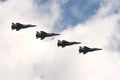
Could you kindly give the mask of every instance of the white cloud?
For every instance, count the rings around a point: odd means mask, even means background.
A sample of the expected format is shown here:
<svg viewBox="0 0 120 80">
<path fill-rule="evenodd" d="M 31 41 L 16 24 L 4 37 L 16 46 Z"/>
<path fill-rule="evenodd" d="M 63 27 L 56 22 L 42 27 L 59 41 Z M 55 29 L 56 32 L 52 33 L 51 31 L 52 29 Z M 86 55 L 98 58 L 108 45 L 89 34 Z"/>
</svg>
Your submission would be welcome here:
<svg viewBox="0 0 120 80">
<path fill-rule="evenodd" d="M 1 4 L 0 11 L 0 20 L 1 26 L 0 35 L 1 39 L 0 44 L 0 53 L 1 57 L 0 61 L 1 65 L 0 70 L 0 79 L 3 80 L 25 80 L 39 80 L 41 79 L 40 75 L 38 76 L 34 76 L 33 71 L 33 65 L 38 62 L 40 63 L 46 59 L 46 55 L 48 60 L 49 58 L 49 53 L 47 57 L 47 52 L 51 52 L 52 54 L 52 49 L 47 48 L 45 47 L 49 45 L 51 45 L 47 42 L 38 40 L 35 39 L 36 30 L 43 30 L 50 31 L 53 25 L 55 24 L 52 24 L 56 21 L 60 14 L 59 11 L 59 5 L 58 5 L 54 2 L 48 4 L 50 5 L 45 5 L 50 9 L 50 13 L 45 13 L 41 15 L 37 15 L 39 14 L 36 7 L 37 6 L 34 2 L 33 0 L 22 0 L 18 1 L 14 0 L 9 0 Z M 26 24 L 35 24 L 39 26 L 36 28 L 31 28 L 19 31 L 18 32 L 14 31 L 11 30 L 11 23 L 14 22 L 20 22 Z M 39 10 L 42 11 L 41 9 Z M 43 12 L 39 12 L 41 13 Z M 52 46 L 50 47 L 52 48 Z"/>
<path fill-rule="evenodd" d="M 73 80 L 81 80 L 79 79 L 86 80 L 109 80 L 119 80 L 120 78 L 118 75 L 120 74 L 120 71 L 118 66 L 120 66 L 120 61 L 119 57 L 120 57 L 117 52 L 112 50 L 112 51 L 107 48 L 109 44 L 112 44 L 107 42 L 109 41 L 113 33 L 118 20 L 119 20 L 119 15 L 110 15 L 112 16 L 107 16 L 103 18 L 103 17 L 100 18 L 96 17 L 92 19 L 84 24 L 80 24 L 73 29 L 69 29 L 63 32 L 62 38 L 64 38 L 70 40 L 75 40 L 82 41 L 82 46 L 85 45 L 92 47 L 99 47 L 103 48 L 103 51 L 98 52 L 88 53 L 88 54 L 84 56 L 78 55 L 76 55 L 80 57 L 74 57 L 73 55 L 68 59 L 70 60 L 72 59 L 71 63 L 68 63 L 68 60 L 67 62 L 65 58 L 64 61 L 66 61 L 66 69 L 67 67 L 66 75 L 62 78 Z M 71 53 L 72 54 L 72 52 L 65 52 L 69 54 Z M 73 53 L 77 54 L 79 52 L 75 52 Z M 71 51 L 70 49 L 66 49 L 66 50 Z M 115 45 L 117 45 L 116 43 Z M 73 60 L 73 64 L 72 62 Z M 78 59 L 79 58 L 81 59 Z"/>
<path fill-rule="evenodd" d="M 120 30 L 116 31 L 117 26 L 119 26 L 118 22 L 120 18 L 119 13 L 115 14 L 115 13 L 108 14 L 113 9 L 114 5 L 109 1 L 108 0 L 109 4 L 103 5 L 96 15 L 94 16 L 85 23 L 76 25 L 74 28 L 69 28 L 63 31 L 60 36 L 56 37 L 52 40 L 46 39 L 42 41 L 35 39 L 35 34 L 36 30 L 44 30 L 49 31 L 54 27 L 52 27 L 55 23 L 61 16 L 60 4 L 55 0 L 56 1 L 50 1 L 50 3 L 47 3 L 38 7 L 34 2 L 33 0 L 22 0 L 18 1 L 14 0 L 9 0 L 1 4 L 0 11 L 0 21 L 1 25 L 0 30 L 0 38 L 1 36 L 0 45 L 0 80 L 55 80 L 81 80 L 79 79 L 86 80 L 119 80 L 120 71 L 119 66 L 120 68 L 120 61 L 119 56 L 120 58 L 119 52 L 117 52 L 113 50 L 109 50 L 111 47 L 108 48 L 108 45 L 112 45 L 111 40 L 110 42 L 112 35 L 117 36 L 118 42 L 119 40 L 119 31 Z M 65 39 L 71 41 L 80 41 L 82 42 L 82 46 L 86 45 L 92 47 L 100 47 L 104 50 L 96 52 L 90 53 L 86 55 L 78 54 L 78 45 L 76 45 L 64 48 L 58 48 L 56 44 L 58 39 L 61 39 L 59 40 Z M 17 31 L 12 31 L 10 27 L 11 26 L 11 22 L 18 22 L 36 24 L 39 26 L 36 28 L 32 28 L 26 29 L 16 32 Z M 115 42 L 113 47 L 117 46 L 117 42 Z M 114 42 L 114 39 L 112 39 L 112 42 Z"/>
</svg>

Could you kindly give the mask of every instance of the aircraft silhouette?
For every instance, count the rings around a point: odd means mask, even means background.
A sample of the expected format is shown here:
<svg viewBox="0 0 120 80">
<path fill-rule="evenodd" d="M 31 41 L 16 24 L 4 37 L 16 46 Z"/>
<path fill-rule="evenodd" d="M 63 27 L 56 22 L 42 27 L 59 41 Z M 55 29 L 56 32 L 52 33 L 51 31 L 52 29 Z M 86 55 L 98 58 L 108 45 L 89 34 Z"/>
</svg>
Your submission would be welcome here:
<svg viewBox="0 0 120 80">
<path fill-rule="evenodd" d="M 61 34 L 53 33 L 48 33 L 43 31 L 39 31 L 41 32 L 36 31 L 36 39 L 41 38 L 41 40 L 42 40 L 47 37 L 50 37 L 59 35 Z"/>
<path fill-rule="evenodd" d="M 100 50 L 103 50 L 99 48 L 90 48 L 86 46 L 82 47 L 80 45 L 79 49 L 79 53 L 82 53 L 82 51 L 84 55 L 85 54 L 89 52 Z"/>
<path fill-rule="evenodd" d="M 60 41 L 59 39 L 57 44 L 58 48 L 60 46 L 63 48 L 67 46 L 73 45 L 76 44 L 81 44 L 81 42 L 74 42 L 76 41 L 71 42 L 64 40 Z"/>
<path fill-rule="evenodd" d="M 36 27 L 36 25 L 26 24 L 16 23 L 12 23 L 12 27 L 11 25 L 12 30 L 16 29 L 16 31 L 19 31 L 21 29 L 31 27 Z"/>
</svg>

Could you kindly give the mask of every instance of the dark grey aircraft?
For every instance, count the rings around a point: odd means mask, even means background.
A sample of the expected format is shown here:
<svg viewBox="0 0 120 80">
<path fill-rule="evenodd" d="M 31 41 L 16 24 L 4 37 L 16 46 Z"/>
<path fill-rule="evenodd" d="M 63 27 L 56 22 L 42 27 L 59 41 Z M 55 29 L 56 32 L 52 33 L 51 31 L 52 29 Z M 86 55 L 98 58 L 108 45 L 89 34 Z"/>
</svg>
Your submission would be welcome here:
<svg viewBox="0 0 120 80">
<path fill-rule="evenodd" d="M 80 45 L 79 49 L 79 53 L 82 53 L 82 51 L 84 55 L 85 54 L 89 52 L 100 50 L 103 50 L 99 48 L 90 48 L 86 46 L 82 47 Z"/>
<path fill-rule="evenodd" d="M 16 29 L 16 31 L 19 31 L 21 29 L 31 27 L 36 27 L 36 25 L 26 24 L 16 23 L 12 23 L 12 27 L 11 25 L 12 30 Z"/>
<path fill-rule="evenodd" d="M 74 42 L 69 42 L 65 40 L 60 41 L 59 39 L 57 44 L 58 48 L 60 46 L 63 48 L 64 47 L 76 44 L 80 44 L 82 42 L 78 42 L 72 41 Z"/>
<path fill-rule="evenodd" d="M 43 31 L 39 31 L 41 32 L 36 31 L 36 39 L 41 38 L 41 40 L 42 40 L 47 37 L 50 37 L 59 35 L 61 34 L 53 33 L 48 33 Z"/>
</svg>

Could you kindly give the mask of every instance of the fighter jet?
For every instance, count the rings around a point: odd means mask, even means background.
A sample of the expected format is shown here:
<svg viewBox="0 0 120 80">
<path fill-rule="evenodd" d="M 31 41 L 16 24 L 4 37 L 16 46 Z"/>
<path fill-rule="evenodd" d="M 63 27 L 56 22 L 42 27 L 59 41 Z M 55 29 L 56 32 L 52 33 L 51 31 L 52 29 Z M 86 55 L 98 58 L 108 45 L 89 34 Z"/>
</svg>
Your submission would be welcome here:
<svg viewBox="0 0 120 80">
<path fill-rule="evenodd" d="M 71 42 L 64 40 L 60 41 L 59 39 L 57 44 L 58 48 L 60 46 L 63 48 L 67 46 L 73 45 L 76 44 L 81 44 L 81 42 L 74 42 L 76 41 Z"/>
<path fill-rule="evenodd" d="M 12 23 L 12 27 L 11 25 L 12 30 L 16 29 L 16 31 L 19 31 L 21 29 L 31 27 L 36 27 L 36 25 L 26 24 L 16 23 Z"/>
<path fill-rule="evenodd" d="M 39 31 L 41 32 L 36 31 L 36 39 L 41 38 L 41 40 L 42 40 L 47 37 L 50 37 L 59 35 L 61 34 L 53 33 L 48 33 L 43 31 Z"/>
<path fill-rule="evenodd" d="M 80 45 L 79 49 L 79 53 L 82 53 L 82 51 L 84 55 L 85 54 L 89 52 L 100 50 L 103 50 L 99 48 L 90 48 L 86 46 L 82 47 Z"/>
</svg>

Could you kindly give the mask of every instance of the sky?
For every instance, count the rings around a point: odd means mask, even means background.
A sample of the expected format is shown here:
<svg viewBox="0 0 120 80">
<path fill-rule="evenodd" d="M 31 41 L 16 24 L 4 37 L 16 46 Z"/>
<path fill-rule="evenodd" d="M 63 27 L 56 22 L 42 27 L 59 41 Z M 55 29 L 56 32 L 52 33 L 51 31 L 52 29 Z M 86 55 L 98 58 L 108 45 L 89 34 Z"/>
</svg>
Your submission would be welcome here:
<svg viewBox="0 0 120 80">
<path fill-rule="evenodd" d="M 1 23 L 0 30 L 0 80 L 120 80 L 120 41 L 120 35 L 119 37 L 120 31 L 120 0 L 0 0 L 0 25 Z M 46 38 L 43 40 L 36 39 L 35 35 L 36 31 L 40 31 L 42 30 L 48 32 L 54 32 L 59 33 L 62 35 L 50 38 Z M 38 27 L 32 28 L 23 29 L 19 31 L 11 30 L 11 22 L 19 22 L 25 24 L 34 24 Z M 83 46 L 94 47 L 102 48 L 104 50 L 89 53 L 85 55 L 79 53 L 79 46 Z M 80 41 L 81 43 L 80 45 L 76 45 L 63 48 L 57 47 L 57 41 L 59 40 L 76 41 Z"/>
</svg>

